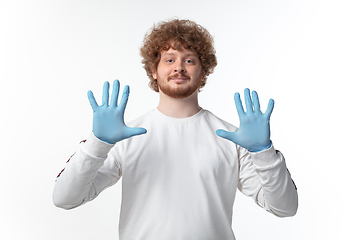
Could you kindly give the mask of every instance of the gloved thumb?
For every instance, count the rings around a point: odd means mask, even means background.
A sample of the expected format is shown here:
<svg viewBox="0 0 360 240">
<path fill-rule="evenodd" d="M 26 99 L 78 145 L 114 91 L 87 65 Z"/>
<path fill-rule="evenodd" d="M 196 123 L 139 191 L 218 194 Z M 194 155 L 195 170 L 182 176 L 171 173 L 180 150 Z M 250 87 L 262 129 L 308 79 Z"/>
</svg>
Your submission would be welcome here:
<svg viewBox="0 0 360 240">
<path fill-rule="evenodd" d="M 219 128 L 216 132 L 216 133 L 218 136 L 226 139 L 232 141 L 233 135 L 233 134 L 234 133 L 230 132 L 220 129 Z"/>
<path fill-rule="evenodd" d="M 126 138 L 138 135 L 144 134 L 148 131 L 144 128 L 127 128 L 127 131 L 128 129 L 126 136 L 127 134 Z"/>
</svg>

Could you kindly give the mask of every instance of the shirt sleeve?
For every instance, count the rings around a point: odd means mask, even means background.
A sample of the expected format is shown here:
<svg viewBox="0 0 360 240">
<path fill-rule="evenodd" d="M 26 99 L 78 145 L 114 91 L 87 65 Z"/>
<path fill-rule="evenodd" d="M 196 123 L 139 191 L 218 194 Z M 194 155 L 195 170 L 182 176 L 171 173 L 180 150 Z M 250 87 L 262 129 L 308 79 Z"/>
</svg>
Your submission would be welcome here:
<svg viewBox="0 0 360 240">
<path fill-rule="evenodd" d="M 87 139 L 81 142 L 76 152 L 67 162 L 65 167 L 57 177 L 54 188 L 53 195 L 53 202 L 58 207 L 66 209 L 72 209 L 94 199 L 105 189 L 115 184 L 121 178 L 121 166 L 112 153 L 114 145 L 103 142 L 91 134 Z"/>
<path fill-rule="evenodd" d="M 286 166 L 285 160 L 280 151 L 275 150 L 272 145 L 270 148 L 257 153 L 252 153 L 240 147 L 239 172 L 239 176 L 238 189 L 246 195 L 252 197 L 255 202 L 256 203 L 267 211 L 279 217 L 288 217 L 296 214 L 298 206 L 298 198 L 297 189 Z"/>
</svg>

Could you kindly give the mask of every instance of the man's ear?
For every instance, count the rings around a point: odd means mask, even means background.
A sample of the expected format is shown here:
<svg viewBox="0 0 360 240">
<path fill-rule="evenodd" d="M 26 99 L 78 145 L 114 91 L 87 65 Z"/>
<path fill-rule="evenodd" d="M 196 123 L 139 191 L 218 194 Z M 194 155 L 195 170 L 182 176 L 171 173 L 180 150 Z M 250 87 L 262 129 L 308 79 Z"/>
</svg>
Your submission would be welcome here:
<svg viewBox="0 0 360 240">
<path fill-rule="evenodd" d="M 157 79 L 157 71 L 155 70 L 153 71 L 152 72 L 152 77 L 155 79 Z"/>
<path fill-rule="evenodd" d="M 206 74 L 205 71 L 202 71 L 201 76 L 201 81 L 203 81 L 205 77 Z"/>
</svg>

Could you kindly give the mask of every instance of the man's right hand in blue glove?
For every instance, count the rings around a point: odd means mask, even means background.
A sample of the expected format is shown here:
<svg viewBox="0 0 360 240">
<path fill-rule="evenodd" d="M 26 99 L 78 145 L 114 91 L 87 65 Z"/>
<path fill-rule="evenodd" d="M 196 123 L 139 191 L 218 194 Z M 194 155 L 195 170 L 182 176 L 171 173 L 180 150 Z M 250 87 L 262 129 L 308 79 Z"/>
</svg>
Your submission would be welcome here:
<svg viewBox="0 0 360 240">
<path fill-rule="evenodd" d="M 101 140 L 108 143 L 113 144 L 120 141 L 130 137 L 143 134 L 147 132 L 145 128 L 132 128 L 125 125 L 124 118 L 124 113 L 128 99 L 129 95 L 129 86 L 126 85 L 124 88 L 121 100 L 118 106 L 118 100 L 120 84 L 118 80 L 115 80 L 113 84 L 112 94 L 109 106 L 109 82 L 105 82 L 103 87 L 102 104 L 101 106 L 98 105 L 93 95 L 92 91 L 88 91 L 88 98 L 91 106 L 93 110 L 93 132 L 96 137 Z"/>
</svg>

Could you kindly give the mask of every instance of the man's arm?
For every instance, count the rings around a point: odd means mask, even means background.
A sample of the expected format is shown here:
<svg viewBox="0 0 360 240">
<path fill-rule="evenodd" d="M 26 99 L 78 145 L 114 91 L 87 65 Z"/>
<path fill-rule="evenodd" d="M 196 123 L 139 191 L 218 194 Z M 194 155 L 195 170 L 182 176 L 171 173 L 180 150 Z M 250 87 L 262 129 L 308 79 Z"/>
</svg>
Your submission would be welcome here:
<svg viewBox="0 0 360 240">
<path fill-rule="evenodd" d="M 296 214 L 298 206 L 298 196 L 296 187 L 286 166 L 285 160 L 281 152 L 276 150 L 271 145 L 271 147 L 263 151 L 256 153 L 249 152 L 245 149 L 241 148 L 240 153 L 242 156 L 239 161 L 239 176 L 238 189 L 246 195 L 252 197 L 256 203 L 267 211 L 279 217 L 289 217 Z"/>
<path fill-rule="evenodd" d="M 58 174 L 56 181 L 53 194 L 53 202 L 58 207 L 66 209 L 71 209 L 79 206 L 95 198 L 106 188 L 116 183 L 121 178 L 121 169 L 113 155 L 109 152 L 114 145 L 103 142 L 91 134 L 87 139 L 81 142 L 76 152 L 68 160 L 64 169 Z"/>
<path fill-rule="evenodd" d="M 235 93 L 235 102 L 240 121 L 240 126 L 236 132 L 229 132 L 222 130 L 217 130 L 216 134 L 241 146 L 240 155 L 239 183 L 238 188 L 245 194 L 253 197 L 256 203 L 278 216 L 284 217 L 293 215 L 297 212 L 298 198 L 296 188 L 286 167 L 284 158 L 280 152 L 275 150 L 270 139 L 270 117 L 274 107 L 274 101 L 270 99 L 267 110 L 264 114 L 261 111 L 257 93 L 253 90 L 251 98 L 249 89 L 245 89 L 244 93 L 246 108 L 246 112 L 244 111 L 239 93 Z"/>
<path fill-rule="evenodd" d="M 109 83 L 105 82 L 103 89 L 102 106 L 98 105 L 91 91 L 88 92 L 88 98 L 93 110 L 93 132 L 86 141 L 82 142 L 79 148 L 76 152 L 69 160 L 65 168 L 59 175 L 56 182 L 53 195 L 53 200 L 55 205 L 66 209 L 70 209 L 80 205 L 94 198 L 104 189 L 116 183 L 119 179 L 121 175 L 121 167 L 118 163 L 113 154 L 109 153 L 115 143 L 130 137 L 146 133 L 146 129 L 142 128 L 131 128 L 125 125 L 124 118 L 124 113 L 129 95 L 129 87 L 125 86 L 121 100 L 118 106 L 118 99 L 120 84 L 117 79 L 113 85 L 113 89 L 110 104 L 109 103 Z"/>
</svg>

